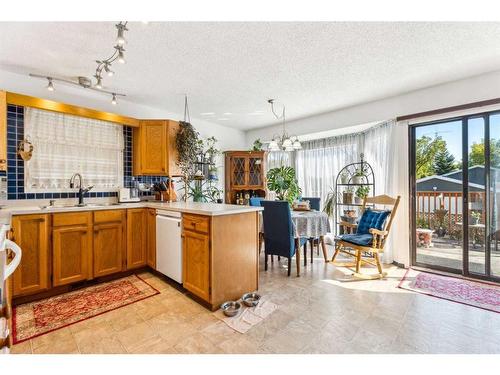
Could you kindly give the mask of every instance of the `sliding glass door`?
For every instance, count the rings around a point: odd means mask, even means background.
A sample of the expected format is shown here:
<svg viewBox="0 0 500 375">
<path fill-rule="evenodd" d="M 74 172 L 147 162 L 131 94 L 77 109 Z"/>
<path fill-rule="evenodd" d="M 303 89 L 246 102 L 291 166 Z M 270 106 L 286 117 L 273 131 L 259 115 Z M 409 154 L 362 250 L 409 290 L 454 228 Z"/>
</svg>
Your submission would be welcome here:
<svg viewBox="0 0 500 375">
<path fill-rule="evenodd" d="M 469 276 L 488 279 L 500 278 L 500 114 L 486 113 L 479 115 L 462 117 L 436 122 L 415 125 L 410 128 L 411 148 L 411 179 L 410 183 L 412 200 L 411 220 L 412 224 L 412 261 L 414 265 L 462 274 Z"/>
</svg>

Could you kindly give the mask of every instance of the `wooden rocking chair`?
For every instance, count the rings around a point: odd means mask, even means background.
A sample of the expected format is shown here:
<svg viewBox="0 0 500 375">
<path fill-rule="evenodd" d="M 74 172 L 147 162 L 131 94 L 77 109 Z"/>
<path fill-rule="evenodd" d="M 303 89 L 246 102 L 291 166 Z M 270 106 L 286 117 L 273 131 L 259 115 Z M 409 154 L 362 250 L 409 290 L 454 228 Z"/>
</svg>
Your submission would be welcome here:
<svg viewBox="0 0 500 375">
<path fill-rule="evenodd" d="M 400 201 L 400 195 L 396 199 L 386 195 L 371 197 L 365 197 L 363 202 L 361 218 L 357 224 L 345 222 L 340 222 L 339 225 L 344 228 L 344 234 L 338 236 L 335 240 L 335 251 L 331 261 L 334 262 L 338 254 L 341 253 L 354 257 L 355 263 L 334 263 L 335 265 L 348 268 L 355 267 L 355 276 L 365 279 L 374 279 L 386 277 L 387 273 L 383 272 L 379 256 L 384 250 L 384 246 L 387 238 Z M 368 275 L 360 273 L 360 267 L 363 262 L 377 267 L 378 271 L 378 275 Z M 382 211 L 366 208 L 366 204 L 381 205 L 391 209 Z M 363 253 L 372 254 L 373 258 L 368 259 L 362 257 Z"/>
</svg>

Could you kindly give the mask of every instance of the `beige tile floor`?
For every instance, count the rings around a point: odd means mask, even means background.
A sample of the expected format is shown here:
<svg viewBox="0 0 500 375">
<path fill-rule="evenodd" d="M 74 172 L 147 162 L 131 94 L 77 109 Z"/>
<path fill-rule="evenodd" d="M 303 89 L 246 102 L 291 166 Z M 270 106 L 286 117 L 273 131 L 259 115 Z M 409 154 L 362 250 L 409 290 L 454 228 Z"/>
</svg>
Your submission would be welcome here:
<svg viewBox="0 0 500 375">
<path fill-rule="evenodd" d="M 258 353 L 500 353 L 500 314 L 495 313 L 398 289 L 396 286 L 404 270 L 392 267 L 386 280 L 339 282 L 346 270 L 323 262 L 318 256 L 313 265 L 309 264 L 300 278 L 286 276 L 286 262 L 272 264 L 268 272 L 264 272 L 261 258 L 260 292 L 281 306 L 270 317 L 244 334 L 237 333 L 215 318 L 213 314 L 179 292 L 163 280 L 149 273 L 142 274 L 161 294 L 139 302 L 14 346 L 11 353 Z"/>
</svg>

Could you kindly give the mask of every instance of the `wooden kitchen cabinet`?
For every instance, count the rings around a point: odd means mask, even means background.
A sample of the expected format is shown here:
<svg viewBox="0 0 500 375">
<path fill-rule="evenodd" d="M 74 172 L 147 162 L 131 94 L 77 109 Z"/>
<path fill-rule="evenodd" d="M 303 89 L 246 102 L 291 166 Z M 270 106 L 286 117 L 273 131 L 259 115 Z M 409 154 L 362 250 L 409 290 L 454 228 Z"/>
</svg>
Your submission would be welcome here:
<svg viewBox="0 0 500 375">
<path fill-rule="evenodd" d="M 22 249 L 22 259 L 20 264 L 13 275 L 13 297 L 32 294 L 46 290 L 50 288 L 49 271 L 49 215 L 43 214 L 41 215 L 25 215 L 13 216 L 12 221 L 13 236 L 12 238 Z"/>
<path fill-rule="evenodd" d="M 93 277 L 99 277 L 120 272 L 126 268 L 125 260 L 126 256 L 126 210 L 109 210 L 104 211 L 94 211 L 93 242 Z"/>
<path fill-rule="evenodd" d="M 144 266 L 147 264 L 147 233 L 148 235 L 147 226 L 148 222 L 147 218 L 148 212 L 146 208 L 127 209 L 127 269 L 132 269 Z"/>
<path fill-rule="evenodd" d="M 199 233 L 192 230 L 183 229 L 183 286 L 195 295 L 207 301 L 210 301 L 210 241 L 209 234 Z"/>
<path fill-rule="evenodd" d="M 177 165 L 177 150 L 175 140 L 179 127 L 179 123 L 171 120 L 141 120 L 139 128 L 134 129 L 133 140 L 133 167 L 135 175 L 181 176 L 180 170 Z"/>
<path fill-rule="evenodd" d="M 79 212 L 77 213 L 63 213 L 53 214 L 52 247 L 53 252 L 52 257 L 52 280 L 53 286 L 59 286 L 81 281 L 92 278 L 92 239 L 93 235 L 92 230 L 92 212 Z"/>
<path fill-rule="evenodd" d="M 156 269 L 156 209 L 148 208 L 147 211 L 147 265 L 152 268 Z"/>
<path fill-rule="evenodd" d="M 237 300 L 244 294 L 258 289 L 258 212 L 252 212 L 227 215 L 210 216 L 187 213 L 182 214 L 183 232 L 183 287 L 209 304 L 212 310 L 218 309 L 223 302 L 229 300 Z"/>
<path fill-rule="evenodd" d="M 225 185 L 226 197 L 225 201 L 232 204 L 236 203 L 236 198 L 237 194 L 253 193 L 258 196 L 266 197 L 266 185 L 265 174 L 266 170 L 265 163 L 266 159 L 264 151 L 227 151 L 225 154 Z"/>
</svg>

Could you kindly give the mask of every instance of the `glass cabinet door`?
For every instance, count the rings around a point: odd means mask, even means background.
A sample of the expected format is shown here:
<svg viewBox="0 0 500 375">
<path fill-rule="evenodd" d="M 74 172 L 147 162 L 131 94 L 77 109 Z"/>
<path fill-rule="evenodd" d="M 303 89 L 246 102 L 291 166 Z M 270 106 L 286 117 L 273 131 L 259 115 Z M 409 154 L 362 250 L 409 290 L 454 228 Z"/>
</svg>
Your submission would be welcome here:
<svg viewBox="0 0 500 375">
<path fill-rule="evenodd" d="M 263 173 L 262 169 L 263 165 L 263 161 L 261 157 L 249 157 L 249 167 L 248 184 L 250 187 L 254 187 L 258 188 L 263 186 Z"/>
<path fill-rule="evenodd" d="M 245 166 L 246 162 L 246 158 L 244 157 L 234 157 L 230 160 L 232 160 L 232 165 L 231 167 L 232 171 L 231 176 L 232 174 L 232 182 L 233 186 L 238 187 L 243 187 L 246 185 Z"/>
</svg>

